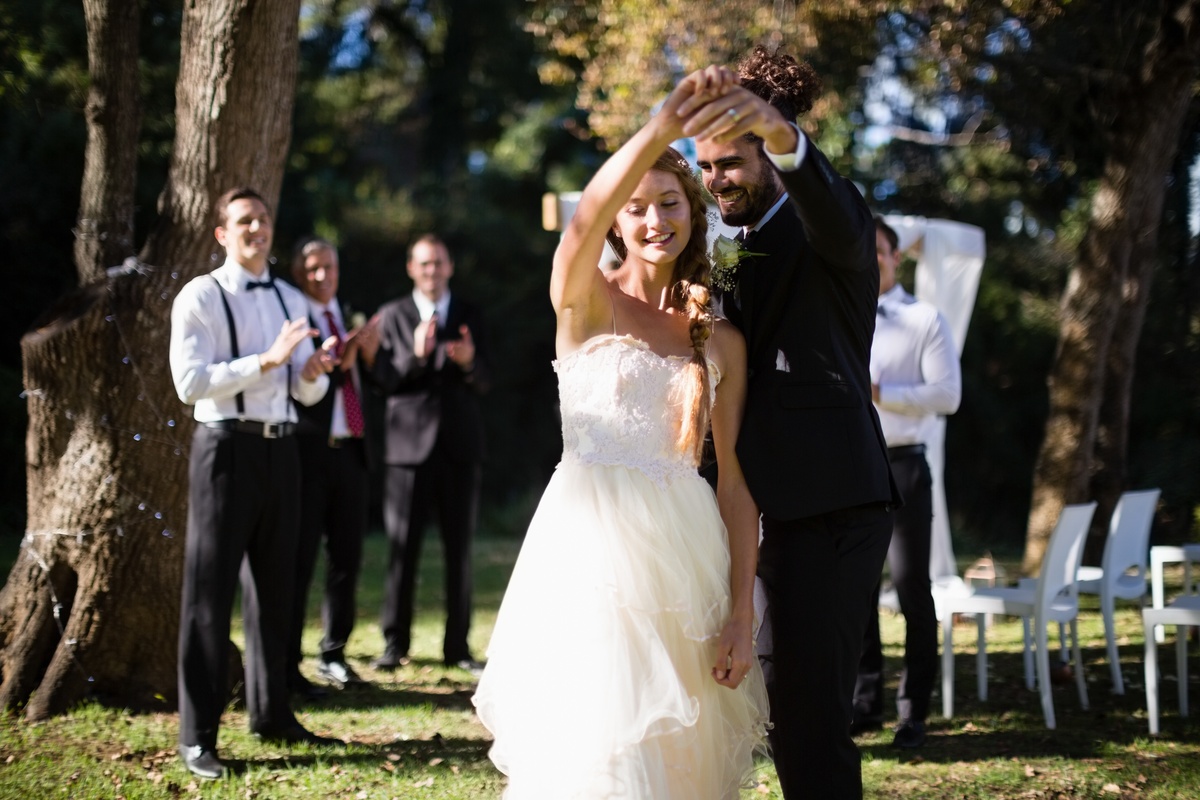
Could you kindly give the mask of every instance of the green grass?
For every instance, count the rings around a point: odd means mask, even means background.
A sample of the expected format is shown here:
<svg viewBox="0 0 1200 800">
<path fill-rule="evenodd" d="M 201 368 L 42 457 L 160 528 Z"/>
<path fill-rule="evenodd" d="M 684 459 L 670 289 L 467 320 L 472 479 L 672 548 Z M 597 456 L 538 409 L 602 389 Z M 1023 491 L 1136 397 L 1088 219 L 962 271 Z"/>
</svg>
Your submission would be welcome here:
<svg viewBox="0 0 1200 800">
<path fill-rule="evenodd" d="M 366 544 L 358 626 L 347 650 L 350 663 L 372 682 L 296 708 L 300 719 L 312 730 L 348 740 L 346 750 L 299 747 L 283 749 L 262 744 L 247 734 L 245 715 L 238 707 L 225 712 L 220 739 L 221 754 L 235 770 L 229 780 L 202 783 L 191 778 L 174 753 L 178 721 L 174 714 L 137 714 L 87 703 L 69 715 L 33 726 L 10 716 L 0 723 L 0 798 L 278 798 L 343 798 L 357 800 L 396 798 L 497 798 L 504 783 L 487 758 L 488 736 L 471 711 L 471 675 L 441 666 L 442 612 L 440 550 L 432 536 L 423 562 L 412 664 L 388 675 L 368 667 L 382 647 L 377 618 L 386 548 L 382 536 L 373 535 Z M 989 634 L 991 677 L 987 703 L 976 700 L 973 624 L 957 630 L 956 718 L 932 717 L 928 745 L 914 753 L 895 750 L 886 731 L 860 737 L 867 797 L 1014 800 L 1195 798 L 1200 795 L 1200 724 L 1178 717 L 1171 630 L 1159 656 L 1167 677 L 1163 685 L 1163 736 L 1148 737 L 1141 669 L 1142 640 L 1135 610 L 1121 609 L 1118 622 L 1127 694 L 1121 698 L 1110 694 L 1101 623 L 1093 605 L 1081 624 L 1092 709 L 1080 710 L 1072 683 L 1054 688 L 1058 730 L 1045 730 L 1037 694 L 1023 688 L 1019 622 L 999 620 Z M 472 635 L 472 647 L 482 656 L 519 545 L 515 540 L 483 537 L 476 545 L 477 604 Z M 902 618 L 885 616 L 883 628 L 893 697 L 903 634 Z M 744 791 L 741 798 L 782 798 L 771 763 L 761 762 L 756 772 L 756 787 Z M 319 634 L 314 591 L 304 670 L 311 676 Z M 546 702 L 563 704 L 563 726 L 547 736 L 570 736 L 572 727 L 569 698 L 547 698 Z M 1200 707 L 1200 662 L 1191 657 L 1191 703 Z M 1179 571 L 1167 577 L 1179 584 Z"/>
</svg>

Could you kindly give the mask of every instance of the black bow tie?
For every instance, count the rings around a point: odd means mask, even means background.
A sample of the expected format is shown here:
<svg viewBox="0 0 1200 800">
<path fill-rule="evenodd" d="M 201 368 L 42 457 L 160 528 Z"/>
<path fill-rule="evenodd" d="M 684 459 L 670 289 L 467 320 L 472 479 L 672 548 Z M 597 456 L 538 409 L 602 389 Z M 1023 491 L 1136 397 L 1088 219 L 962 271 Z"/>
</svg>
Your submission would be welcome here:
<svg viewBox="0 0 1200 800">
<path fill-rule="evenodd" d="M 247 290 L 274 288 L 273 279 L 269 278 L 267 280 L 261 281 L 251 281 L 247 282 L 246 287 Z"/>
</svg>

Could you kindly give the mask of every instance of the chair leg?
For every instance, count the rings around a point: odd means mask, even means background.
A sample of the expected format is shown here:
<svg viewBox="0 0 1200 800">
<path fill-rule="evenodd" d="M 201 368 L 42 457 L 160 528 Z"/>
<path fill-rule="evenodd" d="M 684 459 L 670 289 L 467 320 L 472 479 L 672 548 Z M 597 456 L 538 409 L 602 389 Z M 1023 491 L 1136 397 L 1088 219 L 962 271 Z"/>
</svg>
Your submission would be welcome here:
<svg viewBox="0 0 1200 800">
<path fill-rule="evenodd" d="M 1036 658 L 1037 682 L 1047 729 L 1056 729 L 1056 722 L 1053 704 L 1052 689 L 1049 672 L 1048 638 L 1045 624 L 1040 620 L 1035 620 Z"/>
<path fill-rule="evenodd" d="M 1190 631 L 1190 626 L 1178 625 L 1176 629 L 1176 661 L 1180 716 L 1185 718 L 1189 715 L 1188 702 L 1188 683 L 1187 650 Z"/>
<path fill-rule="evenodd" d="M 947 611 L 941 621 L 943 637 L 942 662 L 942 693 L 943 715 L 947 720 L 953 717 L 954 691 L 954 658 L 952 638 L 953 624 L 953 613 Z"/>
<path fill-rule="evenodd" d="M 1023 649 L 1023 660 L 1026 688 L 1031 691 L 1035 688 L 1033 654 L 1033 644 L 1031 632 L 1031 619 L 1028 617 L 1022 617 L 1024 651 Z"/>
<path fill-rule="evenodd" d="M 986 616 L 982 614 L 976 614 L 977 630 L 977 694 L 980 701 L 987 701 L 987 686 L 988 668 L 986 646 Z"/>
<path fill-rule="evenodd" d="M 1149 729 L 1150 735 L 1157 735 L 1159 731 L 1159 704 L 1157 654 L 1157 643 L 1154 636 L 1159 627 L 1148 623 L 1143 615 L 1143 623 L 1145 644 L 1144 651 L 1144 667 Z"/>
<path fill-rule="evenodd" d="M 1114 606 L 1114 599 L 1110 593 L 1102 592 L 1100 597 L 1102 614 L 1104 625 L 1109 664 L 1114 694 L 1119 695 L 1124 695 L 1124 685 L 1115 631 Z"/>
<path fill-rule="evenodd" d="M 1089 709 L 1089 702 L 1084 671 L 1084 665 L 1078 638 L 1078 628 L 1077 619 L 1071 619 L 1070 624 L 1070 631 L 1075 675 L 1080 704 L 1081 708 L 1085 710 Z"/>
</svg>

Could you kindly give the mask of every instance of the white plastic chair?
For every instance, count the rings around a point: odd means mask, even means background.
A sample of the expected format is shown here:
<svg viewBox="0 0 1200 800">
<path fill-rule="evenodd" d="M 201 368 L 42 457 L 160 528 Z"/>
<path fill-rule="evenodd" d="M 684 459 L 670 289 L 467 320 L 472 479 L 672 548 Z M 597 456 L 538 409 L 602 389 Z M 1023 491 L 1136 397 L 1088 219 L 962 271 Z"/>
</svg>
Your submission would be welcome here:
<svg viewBox="0 0 1200 800">
<path fill-rule="evenodd" d="M 1145 680 L 1150 734 L 1155 735 L 1159 733 L 1159 706 L 1157 646 L 1154 636 L 1154 628 L 1158 625 L 1176 625 L 1176 656 L 1178 697 L 1181 717 L 1188 717 L 1188 676 L 1187 663 L 1188 627 L 1200 625 L 1200 595 L 1186 594 L 1175 598 L 1163 608 L 1143 607 L 1142 612 L 1145 641 Z"/>
<path fill-rule="evenodd" d="M 1160 493 L 1159 489 L 1123 492 L 1114 510 L 1100 566 L 1080 566 L 1077 575 L 1077 589 L 1080 594 L 1099 594 L 1114 694 L 1124 695 L 1124 685 L 1119 658 L 1114 622 L 1115 599 L 1142 601 L 1147 591 L 1149 535 Z"/>
<path fill-rule="evenodd" d="M 1064 508 L 1050 538 L 1039 575 L 1033 587 L 1003 588 L 980 587 L 968 596 L 946 600 L 942 622 L 943 637 L 942 674 L 943 715 L 949 719 L 953 714 L 954 686 L 953 615 L 957 613 L 975 614 L 977 628 L 977 687 L 979 700 L 987 700 L 986 614 L 998 614 L 1022 617 L 1025 638 L 1024 657 L 1027 688 L 1032 689 L 1035 654 L 1037 683 L 1047 728 L 1054 729 L 1056 725 L 1051 688 L 1047 628 L 1050 622 L 1069 623 L 1071 636 L 1077 686 L 1081 707 L 1088 709 L 1088 699 L 1077 632 L 1078 603 L 1075 580 L 1080 563 L 1082 548 L 1096 505 L 1092 502 L 1087 504 L 1069 505 Z M 1035 652 L 1031 651 L 1030 625 L 1034 627 Z"/>
</svg>

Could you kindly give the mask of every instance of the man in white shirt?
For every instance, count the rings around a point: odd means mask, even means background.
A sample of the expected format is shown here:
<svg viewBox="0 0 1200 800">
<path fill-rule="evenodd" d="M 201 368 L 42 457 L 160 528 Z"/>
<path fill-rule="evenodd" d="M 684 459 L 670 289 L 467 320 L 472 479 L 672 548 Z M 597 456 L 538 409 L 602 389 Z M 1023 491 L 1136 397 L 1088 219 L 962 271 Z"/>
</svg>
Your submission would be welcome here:
<svg viewBox="0 0 1200 800">
<path fill-rule="evenodd" d="M 293 400 L 310 405 L 324 397 L 335 360 L 330 344 L 314 349 L 304 296 L 294 288 L 272 280 L 268 268 L 273 229 L 272 217 L 263 198 L 251 188 L 227 191 L 216 203 L 216 238 L 228 254 L 222 266 L 185 284 L 172 306 L 169 359 L 175 388 L 182 402 L 193 406 L 197 423 L 190 450 L 188 511 L 179 646 L 180 754 L 190 772 L 206 779 L 222 778 L 226 771 L 217 754 L 218 727 L 227 700 L 230 618 L 240 569 L 246 645 L 245 673 L 246 705 L 251 731 L 268 741 L 332 744 L 338 741 L 313 735 L 295 719 L 286 687 L 286 640 L 293 588 L 295 543 L 298 531 L 300 479 Z"/>
<path fill-rule="evenodd" d="M 889 570 L 906 624 L 904 667 L 897 693 L 898 724 L 895 730 L 894 745 L 906 748 L 920 747 L 925 741 L 925 722 L 938 668 L 937 622 L 929 575 L 932 511 L 932 478 L 925 456 L 925 430 L 938 416 L 955 413 L 962 397 L 960 366 L 949 325 L 935 307 L 912 296 L 895 279 L 900 260 L 897 233 L 876 216 L 876 251 L 880 277 L 878 311 L 871 353 L 872 396 L 885 435 L 892 472 L 906 502 L 897 510 L 888 557 Z M 881 725 L 883 712 L 883 658 L 877 607 L 879 591 L 876 587 L 874 608 L 866 636 L 855 690 L 853 732 L 858 733 Z"/>
</svg>

